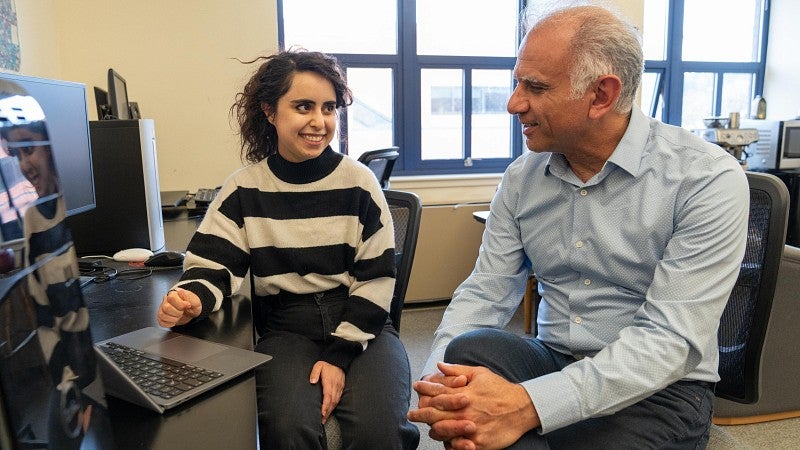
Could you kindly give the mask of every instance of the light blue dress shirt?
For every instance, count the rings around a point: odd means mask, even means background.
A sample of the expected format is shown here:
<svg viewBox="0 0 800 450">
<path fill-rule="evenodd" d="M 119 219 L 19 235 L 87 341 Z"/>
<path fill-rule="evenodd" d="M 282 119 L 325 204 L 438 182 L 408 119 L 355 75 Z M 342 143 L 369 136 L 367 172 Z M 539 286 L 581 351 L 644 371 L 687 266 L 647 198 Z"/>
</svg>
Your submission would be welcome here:
<svg viewBox="0 0 800 450">
<path fill-rule="evenodd" d="M 533 270 L 539 282 L 538 338 L 555 350 L 581 359 L 558 372 L 523 382 L 540 416 L 543 433 L 592 417 L 611 414 L 642 399 L 680 379 L 718 381 L 717 327 L 722 313 L 737 276 L 745 247 L 749 207 L 748 181 L 738 162 L 720 147 L 700 139 L 688 131 L 646 117 L 638 108 L 634 108 L 627 131 L 602 170 L 585 183 L 575 176 L 562 154 L 527 152 L 510 165 L 493 200 L 476 266 L 470 276 L 458 287 L 436 333 L 432 351 L 423 373 L 435 372 L 435 363 L 441 360 L 447 343 L 458 335 L 477 328 L 506 326 L 520 304 L 529 272 Z"/>
</svg>

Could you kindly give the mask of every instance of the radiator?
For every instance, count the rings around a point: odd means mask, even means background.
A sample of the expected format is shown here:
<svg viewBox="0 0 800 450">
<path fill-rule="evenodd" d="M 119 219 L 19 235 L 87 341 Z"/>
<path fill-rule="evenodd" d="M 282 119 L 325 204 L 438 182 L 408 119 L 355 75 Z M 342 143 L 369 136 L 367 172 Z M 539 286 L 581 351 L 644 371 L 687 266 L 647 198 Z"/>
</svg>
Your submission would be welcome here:
<svg viewBox="0 0 800 450">
<path fill-rule="evenodd" d="M 437 301 L 450 299 L 455 288 L 471 273 L 477 257 L 484 226 L 473 218 L 472 213 L 479 210 L 488 210 L 489 203 L 472 204 L 424 206 L 422 210 L 420 232 L 405 302 L 412 303 Z"/>
</svg>

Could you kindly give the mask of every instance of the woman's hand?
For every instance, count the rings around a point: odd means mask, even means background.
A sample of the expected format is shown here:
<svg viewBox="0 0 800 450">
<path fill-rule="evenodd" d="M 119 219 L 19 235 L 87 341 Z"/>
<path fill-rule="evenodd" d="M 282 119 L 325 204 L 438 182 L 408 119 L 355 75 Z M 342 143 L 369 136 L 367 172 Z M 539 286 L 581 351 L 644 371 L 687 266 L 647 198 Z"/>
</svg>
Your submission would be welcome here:
<svg viewBox="0 0 800 450">
<path fill-rule="evenodd" d="M 323 361 L 317 361 L 314 365 L 311 372 L 309 380 L 311 384 L 317 384 L 321 379 L 323 397 L 321 411 L 323 425 L 327 420 L 340 401 L 344 386 L 345 378 L 345 373 L 341 368 Z"/>
<path fill-rule="evenodd" d="M 194 318 L 200 315 L 202 307 L 199 297 L 191 291 L 179 288 L 174 288 L 167 292 L 157 312 L 157 320 L 159 325 L 163 327 L 171 327 L 185 324 Z"/>
</svg>

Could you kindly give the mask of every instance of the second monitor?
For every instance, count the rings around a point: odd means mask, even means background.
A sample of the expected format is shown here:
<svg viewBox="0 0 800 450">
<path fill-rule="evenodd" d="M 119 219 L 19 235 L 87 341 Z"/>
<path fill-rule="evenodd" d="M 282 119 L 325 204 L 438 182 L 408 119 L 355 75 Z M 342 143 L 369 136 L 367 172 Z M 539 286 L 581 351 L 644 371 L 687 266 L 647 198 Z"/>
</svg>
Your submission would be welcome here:
<svg viewBox="0 0 800 450">
<path fill-rule="evenodd" d="M 97 205 L 94 210 L 68 218 L 67 222 L 72 232 L 76 250 L 79 255 L 111 255 L 119 250 L 136 247 L 147 248 L 153 251 L 164 250 L 165 243 L 158 177 L 154 123 L 152 119 L 135 120 L 111 120 L 90 122 L 93 168 Z"/>
</svg>

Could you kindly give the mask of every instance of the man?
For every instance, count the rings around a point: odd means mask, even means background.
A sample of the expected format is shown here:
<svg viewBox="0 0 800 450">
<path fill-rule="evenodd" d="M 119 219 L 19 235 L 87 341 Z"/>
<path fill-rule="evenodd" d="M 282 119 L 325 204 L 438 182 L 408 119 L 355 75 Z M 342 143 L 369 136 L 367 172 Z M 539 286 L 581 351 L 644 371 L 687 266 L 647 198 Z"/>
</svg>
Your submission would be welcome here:
<svg viewBox="0 0 800 450">
<path fill-rule="evenodd" d="M 437 331 L 430 358 L 415 388 L 419 395 L 419 409 L 409 412 L 409 419 L 431 425 L 430 435 L 452 449 L 529 448 L 704 448 L 711 423 L 714 384 L 718 379 L 717 327 L 744 254 L 749 203 L 748 182 L 737 161 L 719 147 L 701 140 L 687 131 L 648 118 L 633 105 L 643 66 L 641 43 L 635 28 L 608 10 L 593 5 L 561 9 L 543 18 L 528 31 L 520 48 L 514 74 L 518 83 L 508 103 L 508 112 L 518 116 L 530 151 L 509 166 L 494 198 L 474 271 L 457 289 Z M 538 336 L 533 340 L 502 331 L 519 305 L 530 270 L 536 274 L 542 299 L 538 314 Z"/>
</svg>

